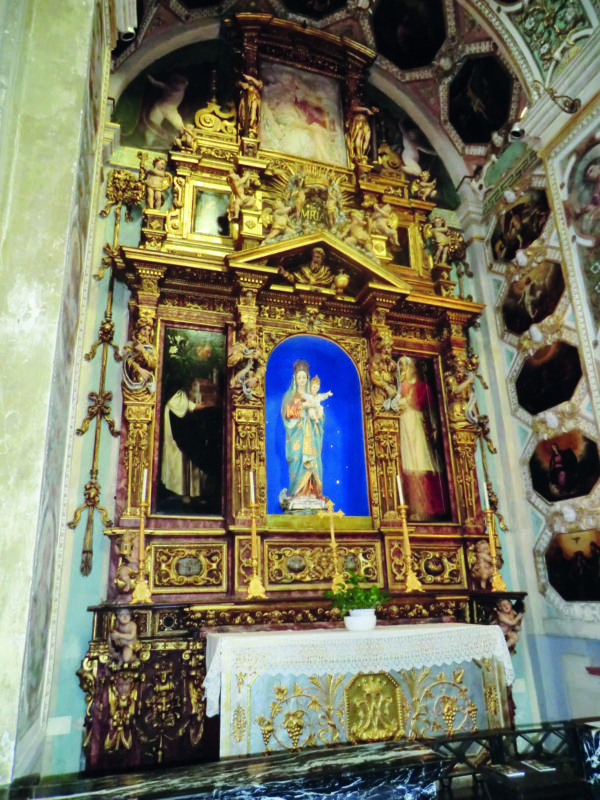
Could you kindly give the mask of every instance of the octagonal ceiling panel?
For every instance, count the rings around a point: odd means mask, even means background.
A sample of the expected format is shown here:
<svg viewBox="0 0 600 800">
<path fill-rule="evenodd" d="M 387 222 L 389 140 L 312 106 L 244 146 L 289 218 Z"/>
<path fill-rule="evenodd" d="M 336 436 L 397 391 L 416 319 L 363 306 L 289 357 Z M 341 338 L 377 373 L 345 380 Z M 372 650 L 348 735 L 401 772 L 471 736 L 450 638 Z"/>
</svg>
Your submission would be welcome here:
<svg viewBox="0 0 600 800">
<path fill-rule="evenodd" d="M 556 309 L 565 289 L 565 284 L 561 266 L 558 262 L 545 260 L 523 274 L 519 274 L 510 284 L 501 309 L 506 328 L 509 332 L 520 335 L 527 331 L 532 324 L 540 322 L 552 314 Z"/>
<path fill-rule="evenodd" d="M 445 40 L 446 34 L 443 0 L 379 0 L 373 15 L 373 29 L 377 50 L 393 64 L 402 70 L 411 70 L 427 66 L 431 63 Z"/>
<path fill-rule="evenodd" d="M 296 14 L 319 20 L 341 9 L 347 4 L 347 0 L 283 0 L 285 7 L 290 11 Z"/>
<path fill-rule="evenodd" d="M 592 529 L 558 534 L 552 540 L 545 555 L 549 583 L 565 601 L 600 601 L 600 531 Z"/>
<path fill-rule="evenodd" d="M 582 376 L 582 369 L 577 348 L 563 341 L 560 341 L 539 349 L 531 356 L 524 361 L 516 381 L 516 390 L 519 404 L 533 416 L 548 409 L 570 400 Z"/>
<path fill-rule="evenodd" d="M 509 120 L 513 79 L 495 55 L 467 58 L 451 82 L 449 92 L 449 121 L 465 144 L 485 144 L 490 141 L 492 133 L 500 129 Z"/>
<path fill-rule="evenodd" d="M 545 191 L 534 189 L 523 194 L 499 216 L 492 235 L 491 245 L 494 259 L 498 261 L 507 262 L 513 260 L 518 250 L 523 250 L 530 246 L 542 233 L 550 212 L 548 201 Z"/>
<path fill-rule="evenodd" d="M 589 494 L 592 490 L 600 477 L 600 460 L 597 444 L 579 431 L 573 430 L 538 443 L 529 461 L 529 466 L 533 489 L 548 502 L 556 502 Z"/>
</svg>

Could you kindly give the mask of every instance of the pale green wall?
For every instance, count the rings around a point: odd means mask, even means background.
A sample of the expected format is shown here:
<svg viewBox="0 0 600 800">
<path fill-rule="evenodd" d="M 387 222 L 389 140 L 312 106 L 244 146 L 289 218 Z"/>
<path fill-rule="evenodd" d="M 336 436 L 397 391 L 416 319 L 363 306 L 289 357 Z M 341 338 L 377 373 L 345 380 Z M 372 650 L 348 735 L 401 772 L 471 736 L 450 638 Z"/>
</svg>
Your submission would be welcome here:
<svg viewBox="0 0 600 800">
<path fill-rule="evenodd" d="M 17 774 L 38 769 L 49 685 L 45 670 L 47 646 L 54 630 L 51 603 L 56 549 L 62 537 L 61 520 L 68 419 L 63 410 L 70 407 L 73 349 L 78 321 L 79 283 L 87 233 L 77 215 L 74 197 L 79 156 L 83 106 L 86 93 L 93 0 L 32 0 L 16 3 L 6 0 L 0 3 L 0 18 L 3 23 L 0 38 L 0 76 L 7 89 L 0 121 L 2 211 L 0 218 L 0 323 L 2 347 L 2 414 L 0 426 L 0 482 L 3 500 L 2 527 L 0 534 L 0 649 L 3 655 L 0 673 L 0 785 L 12 776 L 22 670 L 31 677 L 23 682 L 25 706 L 21 709 Z M 25 633 L 30 613 L 33 622 L 29 647 Z"/>
</svg>

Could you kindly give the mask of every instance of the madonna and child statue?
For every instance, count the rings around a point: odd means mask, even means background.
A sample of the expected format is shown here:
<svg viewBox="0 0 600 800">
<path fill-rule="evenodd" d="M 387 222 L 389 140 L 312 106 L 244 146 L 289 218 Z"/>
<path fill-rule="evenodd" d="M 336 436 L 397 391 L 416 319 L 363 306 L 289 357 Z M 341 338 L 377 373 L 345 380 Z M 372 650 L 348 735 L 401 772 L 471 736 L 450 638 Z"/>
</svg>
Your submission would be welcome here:
<svg viewBox="0 0 600 800">
<path fill-rule="evenodd" d="M 322 402 L 334 394 L 330 391 L 321 392 L 319 375 L 310 376 L 309 364 L 304 360 L 296 360 L 293 365 L 293 374 L 291 384 L 283 397 L 281 408 L 281 415 L 285 431 L 285 451 L 288 470 L 288 486 L 281 491 L 279 497 L 280 506 L 284 512 L 309 513 L 326 509 L 328 498 L 323 496 L 323 475 L 322 452 L 325 421 L 325 413 Z"/>
</svg>

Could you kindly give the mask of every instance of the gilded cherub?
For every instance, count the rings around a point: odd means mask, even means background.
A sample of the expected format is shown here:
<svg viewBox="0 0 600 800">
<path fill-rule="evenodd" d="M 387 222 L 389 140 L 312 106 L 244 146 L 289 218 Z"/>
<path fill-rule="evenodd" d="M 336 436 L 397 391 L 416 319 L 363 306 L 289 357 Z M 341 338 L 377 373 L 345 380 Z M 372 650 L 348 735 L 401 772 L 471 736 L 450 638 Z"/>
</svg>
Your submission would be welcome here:
<svg viewBox="0 0 600 800">
<path fill-rule="evenodd" d="M 464 239 L 458 231 L 454 231 L 450 229 L 445 219 L 438 216 L 424 226 L 423 233 L 423 238 L 426 243 L 429 243 L 433 251 L 432 256 L 434 266 L 449 266 L 454 263 L 463 259 L 465 255 L 465 244 Z"/>
<path fill-rule="evenodd" d="M 274 207 L 272 213 L 272 220 L 271 227 L 262 244 L 266 244 L 274 240 L 287 234 L 296 234 L 296 229 L 291 223 L 289 218 L 292 209 L 284 203 L 283 198 L 279 198 Z"/>
<path fill-rule="evenodd" d="M 410 188 L 411 194 L 417 197 L 421 200 L 426 201 L 435 196 L 437 192 L 436 189 L 436 182 L 435 178 L 431 178 L 429 171 L 423 170 L 412 182 Z"/>
<path fill-rule="evenodd" d="M 241 210 L 255 207 L 256 199 L 254 193 L 248 192 L 248 188 L 255 189 L 259 187 L 260 183 L 254 174 L 249 171 L 242 176 L 238 175 L 235 170 L 231 170 L 227 176 L 227 182 L 231 189 L 231 195 L 228 210 L 228 217 L 230 221 L 234 221 L 238 220 Z"/>
<path fill-rule="evenodd" d="M 342 237 L 345 242 L 361 249 L 372 255 L 374 254 L 371 237 L 368 231 L 364 212 L 355 208 L 350 213 L 350 220 Z"/>
<path fill-rule="evenodd" d="M 496 604 L 494 611 L 494 620 L 500 627 L 503 632 L 508 648 L 511 653 L 515 652 L 516 646 L 521 628 L 521 624 L 524 616 L 524 612 L 517 612 L 509 598 L 502 598 Z"/>
<path fill-rule="evenodd" d="M 151 168 L 147 164 L 147 154 L 139 152 L 138 156 L 140 163 L 139 178 L 145 184 L 146 202 L 146 207 L 155 210 L 159 210 L 163 205 L 165 201 L 165 192 L 172 185 L 173 179 L 170 173 L 166 171 L 167 163 L 167 159 L 163 156 L 158 156 L 153 160 Z"/>
<path fill-rule="evenodd" d="M 374 203 L 370 211 L 370 215 L 368 221 L 368 228 L 370 233 L 374 234 L 383 235 L 391 245 L 399 246 L 398 233 L 397 228 L 390 203 L 380 204 Z"/>
<path fill-rule="evenodd" d="M 195 141 L 195 127 L 190 123 L 186 123 L 178 137 L 174 138 L 174 145 L 181 150 L 192 150 L 193 152 Z"/>
<path fill-rule="evenodd" d="M 469 563 L 471 576 L 480 589 L 492 588 L 492 579 L 494 572 L 494 567 L 490 549 L 489 542 L 483 539 L 478 541 L 469 550 Z"/>
<path fill-rule="evenodd" d="M 121 608 L 116 613 L 113 628 L 108 636 L 108 647 L 109 653 L 115 662 L 120 666 L 131 663 L 138 645 L 137 630 L 137 626 L 128 608 Z"/>
</svg>

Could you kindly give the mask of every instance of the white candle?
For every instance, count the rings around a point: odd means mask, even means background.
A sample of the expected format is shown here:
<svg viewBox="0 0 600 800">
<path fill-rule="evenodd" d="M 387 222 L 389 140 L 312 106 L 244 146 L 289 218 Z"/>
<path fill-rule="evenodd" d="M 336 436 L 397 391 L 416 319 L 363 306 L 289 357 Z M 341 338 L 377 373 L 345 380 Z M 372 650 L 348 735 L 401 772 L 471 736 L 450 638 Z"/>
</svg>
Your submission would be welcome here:
<svg viewBox="0 0 600 800">
<path fill-rule="evenodd" d="M 252 470 L 250 473 L 250 495 L 251 503 L 254 504 L 255 502 L 255 492 L 254 473 Z"/>
<path fill-rule="evenodd" d="M 490 507 L 488 494 L 487 487 L 487 483 L 484 476 L 483 487 L 483 494 L 484 498 L 485 510 L 489 510 Z"/>
<path fill-rule="evenodd" d="M 146 468 L 144 472 L 143 482 L 143 486 L 142 490 L 141 499 L 142 502 L 145 502 L 146 498 L 147 483 L 148 477 L 148 469 Z"/>
<path fill-rule="evenodd" d="M 397 482 L 398 492 L 400 503 L 400 505 L 405 505 L 402 486 L 401 478 L 399 474 L 397 474 Z"/>
</svg>

